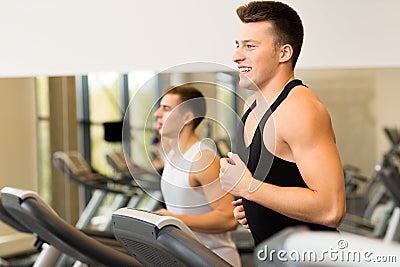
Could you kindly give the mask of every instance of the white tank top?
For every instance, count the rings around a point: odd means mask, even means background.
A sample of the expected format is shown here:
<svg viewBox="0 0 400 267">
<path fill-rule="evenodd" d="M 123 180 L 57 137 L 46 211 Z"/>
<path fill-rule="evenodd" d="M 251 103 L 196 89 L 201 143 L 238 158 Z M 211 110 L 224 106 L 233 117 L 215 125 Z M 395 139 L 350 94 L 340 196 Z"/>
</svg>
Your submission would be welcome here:
<svg viewBox="0 0 400 267">
<path fill-rule="evenodd" d="M 161 189 L 166 206 L 169 211 L 176 214 L 202 214 L 212 211 L 205 196 L 190 186 L 189 179 L 190 170 L 195 157 L 200 151 L 207 150 L 215 152 L 213 149 L 200 142 L 197 142 L 184 153 L 183 157 L 177 164 L 172 165 L 170 160 L 174 154 L 173 149 L 169 152 L 166 158 L 163 172 L 161 180 Z M 200 232 L 193 231 L 198 237 L 204 245 L 229 262 L 234 266 L 240 266 L 240 258 L 235 245 L 232 240 L 229 232 L 214 234 L 198 233 Z"/>
</svg>

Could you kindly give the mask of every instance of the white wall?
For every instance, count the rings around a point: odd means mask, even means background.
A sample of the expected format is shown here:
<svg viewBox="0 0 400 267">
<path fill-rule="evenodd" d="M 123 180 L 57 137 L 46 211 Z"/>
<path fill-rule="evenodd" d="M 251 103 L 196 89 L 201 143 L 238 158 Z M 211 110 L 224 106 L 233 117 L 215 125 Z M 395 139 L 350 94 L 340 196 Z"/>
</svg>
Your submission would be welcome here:
<svg viewBox="0 0 400 267">
<path fill-rule="evenodd" d="M 74 0 L 35 0 L 8 1 L 0 0 L 0 30 L 2 37 L 0 48 L 0 77 L 72 74 L 103 71 L 162 70 L 177 64 L 194 61 L 209 61 L 233 66 L 231 59 L 234 47 L 234 41 L 239 23 L 235 13 L 236 6 L 248 2 L 241 0 L 218 1 L 210 0 L 197 1 L 193 0 L 145 1 L 141 0 L 88 0 L 84 1 Z M 299 62 L 299 68 L 400 67 L 400 53 L 396 52 L 400 44 L 400 30 L 397 13 L 400 7 L 400 0 L 283 0 L 298 10 L 303 20 L 306 33 L 303 53 Z"/>
</svg>

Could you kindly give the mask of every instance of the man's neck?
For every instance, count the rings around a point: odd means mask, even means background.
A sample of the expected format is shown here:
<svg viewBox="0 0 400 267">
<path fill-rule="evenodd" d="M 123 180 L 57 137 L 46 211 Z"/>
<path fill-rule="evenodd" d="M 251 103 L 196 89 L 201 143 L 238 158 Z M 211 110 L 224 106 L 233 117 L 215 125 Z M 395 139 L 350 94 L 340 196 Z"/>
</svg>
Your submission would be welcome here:
<svg viewBox="0 0 400 267">
<path fill-rule="evenodd" d="M 180 151 L 181 154 L 183 154 L 194 144 L 198 141 L 198 139 L 194 132 L 194 130 L 187 128 L 183 128 L 181 132 L 179 134 L 178 138 L 174 140 L 172 140 L 171 145 L 173 150 L 176 151 Z"/>
<path fill-rule="evenodd" d="M 282 72 L 282 74 L 274 76 L 269 82 L 258 91 L 257 90 L 256 95 L 257 105 L 261 105 L 264 106 L 265 104 L 269 106 L 273 103 L 282 91 L 287 83 L 294 79 L 294 75 L 293 71 L 289 72 Z"/>
</svg>

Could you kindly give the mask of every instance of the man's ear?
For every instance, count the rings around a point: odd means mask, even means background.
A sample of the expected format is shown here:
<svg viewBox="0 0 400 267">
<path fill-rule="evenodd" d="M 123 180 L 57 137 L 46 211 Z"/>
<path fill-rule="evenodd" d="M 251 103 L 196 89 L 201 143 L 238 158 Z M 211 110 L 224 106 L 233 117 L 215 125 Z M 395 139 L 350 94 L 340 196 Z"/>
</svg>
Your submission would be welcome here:
<svg viewBox="0 0 400 267">
<path fill-rule="evenodd" d="M 280 62 L 284 63 L 285 62 L 289 61 L 292 57 L 293 53 L 293 49 L 291 45 L 287 44 L 284 44 L 280 49 Z"/>
<path fill-rule="evenodd" d="M 189 111 L 184 114 L 184 119 L 185 125 L 192 123 L 195 118 L 194 113 L 191 111 Z"/>
</svg>

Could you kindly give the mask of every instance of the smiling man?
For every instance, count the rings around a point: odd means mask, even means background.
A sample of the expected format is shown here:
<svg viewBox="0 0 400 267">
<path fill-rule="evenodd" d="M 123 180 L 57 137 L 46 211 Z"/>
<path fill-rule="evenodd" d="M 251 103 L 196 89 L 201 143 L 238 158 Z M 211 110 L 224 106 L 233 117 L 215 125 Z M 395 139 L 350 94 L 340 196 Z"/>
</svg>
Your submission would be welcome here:
<svg viewBox="0 0 400 267">
<path fill-rule="evenodd" d="M 343 172 L 329 113 L 312 90 L 294 77 L 294 70 L 303 42 L 303 28 L 301 20 L 296 11 L 284 3 L 272 1 L 254 1 L 238 8 L 237 13 L 243 24 L 239 30 L 233 60 L 238 66 L 240 77 L 239 85 L 254 92 L 246 102 L 242 119 L 243 125 L 240 130 L 237 146 L 237 154 L 229 153 L 229 158 L 221 159 L 220 180 L 224 190 L 236 196 L 238 200 L 233 202 L 235 218 L 251 231 L 256 245 L 277 232 L 289 226 L 305 225 L 314 230 L 336 230 L 345 215 L 345 196 Z"/>
</svg>

